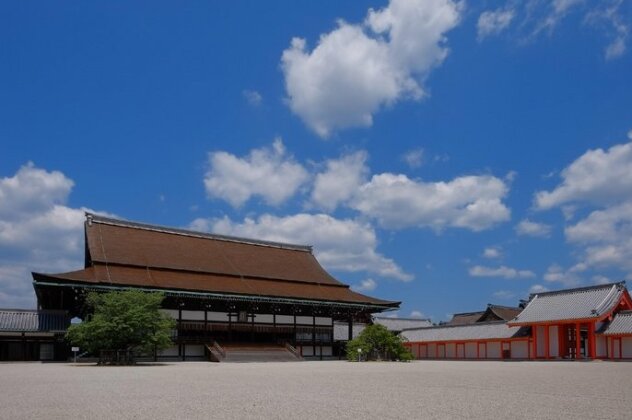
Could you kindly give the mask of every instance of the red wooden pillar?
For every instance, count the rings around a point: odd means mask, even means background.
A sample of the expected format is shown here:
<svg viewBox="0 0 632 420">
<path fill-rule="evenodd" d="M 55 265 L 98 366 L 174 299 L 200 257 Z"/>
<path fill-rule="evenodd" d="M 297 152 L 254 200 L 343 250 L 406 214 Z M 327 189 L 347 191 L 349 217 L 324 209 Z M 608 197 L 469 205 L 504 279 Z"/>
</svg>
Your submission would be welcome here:
<svg viewBox="0 0 632 420">
<path fill-rule="evenodd" d="M 575 326 L 576 330 L 576 351 L 575 358 L 576 360 L 581 358 L 581 328 L 580 330 L 581 324 L 577 322 Z"/>
<path fill-rule="evenodd" d="M 565 325 L 558 325 L 558 357 L 563 359 L 566 355 L 566 350 L 567 346 L 565 343 L 565 339 L 567 332 L 567 326 Z"/>
<path fill-rule="evenodd" d="M 480 359 L 480 344 L 477 340 L 476 345 L 476 358 L 479 359 Z"/>
<path fill-rule="evenodd" d="M 549 333 L 550 335 L 550 328 L 549 324 L 544 326 L 545 330 L 545 334 L 544 338 L 545 344 L 545 359 L 549 359 L 550 357 L 550 351 L 549 346 L 550 348 L 549 342 L 550 338 Z"/>
<path fill-rule="evenodd" d="M 612 337 L 608 337 L 607 340 L 609 341 L 610 345 L 610 349 L 609 358 L 612 359 L 614 358 L 614 340 Z"/>
</svg>

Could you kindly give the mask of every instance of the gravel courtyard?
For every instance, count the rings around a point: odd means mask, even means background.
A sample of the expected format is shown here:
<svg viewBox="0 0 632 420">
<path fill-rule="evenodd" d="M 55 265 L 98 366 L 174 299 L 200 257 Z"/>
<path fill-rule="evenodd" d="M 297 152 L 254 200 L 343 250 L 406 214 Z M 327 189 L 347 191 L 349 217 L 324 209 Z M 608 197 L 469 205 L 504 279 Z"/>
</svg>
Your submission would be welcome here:
<svg viewBox="0 0 632 420">
<path fill-rule="evenodd" d="M 145 419 L 325 419 L 332 418 L 355 419 L 440 419 L 471 418 L 488 419 L 527 418 L 620 419 L 629 418 L 632 406 L 632 363 L 590 362 L 506 362 L 417 361 L 410 363 L 352 363 L 333 361 L 329 362 L 217 364 L 192 362 L 130 367 L 102 367 L 66 364 L 10 363 L 0 364 L 0 418 L 5 419 Z"/>
</svg>

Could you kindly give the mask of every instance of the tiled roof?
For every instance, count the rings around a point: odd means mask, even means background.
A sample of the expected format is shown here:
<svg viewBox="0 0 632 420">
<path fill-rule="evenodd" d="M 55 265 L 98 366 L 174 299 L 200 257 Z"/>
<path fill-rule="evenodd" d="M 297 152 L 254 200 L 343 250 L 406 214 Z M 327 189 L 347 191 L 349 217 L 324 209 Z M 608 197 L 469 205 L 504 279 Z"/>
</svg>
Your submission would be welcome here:
<svg viewBox="0 0 632 420">
<path fill-rule="evenodd" d="M 33 273 L 36 289 L 39 283 L 80 283 L 99 286 L 131 287 L 290 299 L 331 301 L 348 304 L 369 305 L 380 307 L 398 307 L 400 303 L 381 300 L 354 292 L 326 272 L 313 255 L 310 247 L 222 236 L 171 228 L 124 221 L 87 214 L 85 226 L 86 248 L 86 268 L 78 271 L 50 275 Z"/>
<path fill-rule="evenodd" d="M 334 322 L 334 341 L 348 341 L 348 323 L 344 322 Z M 353 328 L 352 334 L 354 339 L 366 328 L 366 324 L 354 323 Z"/>
<path fill-rule="evenodd" d="M 525 309 L 515 318 L 508 323 L 514 325 L 523 325 L 532 323 L 558 321 L 579 319 L 598 318 L 613 309 L 625 291 L 624 282 L 611 284 L 549 292 L 532 294 L 529 302 Z"/>
<path fill-rule="evenodd" d="M 606 335 L 621 335 L 632 334 L 632 311 L 621 311 L 615 315 L 614 319 L 601 331 L 599 333 Z"/>
<path fill-rule="evenodd" d="M 399 332 L 405 329 L 431 327 L 432 323 L 429 319 L 401 318 L 394 318 L 373 316 L 373 322 L 376 324 L 382 325 L 390 331 Z"/>
<path fill-rule="evenodd" d="M 510 327 L 503 321 L 499 322 L 479 323 L 466 325 L 446 326 L 446 325 L 427 328 L 423 328 L 407 330 L 402 331 L 401 336 L 412 342 L 456 341 L 495 339 L 507 339 L 528 336 L 528 328 L 520 327 Z"/>
<path fill-rule="evenodd" d="M 473 312 L 461 313 L 453 314 L 453 317 L 447 322 L 442 325 L 464 325 L 471 324 L 477 322 L 480 317 L 486 312 L 484 311 L 479 311 L 477 312 Z"/>
<path fill-rule="evenodd" d="M 61 311 L 43 311 L 39 312 L 35 310 L 4 310 L 0 309 L 0 331 L 7 332 L 58 332 L 65 331 L 69 324 L 69 320 L 65 313 Z"/>
</svg>

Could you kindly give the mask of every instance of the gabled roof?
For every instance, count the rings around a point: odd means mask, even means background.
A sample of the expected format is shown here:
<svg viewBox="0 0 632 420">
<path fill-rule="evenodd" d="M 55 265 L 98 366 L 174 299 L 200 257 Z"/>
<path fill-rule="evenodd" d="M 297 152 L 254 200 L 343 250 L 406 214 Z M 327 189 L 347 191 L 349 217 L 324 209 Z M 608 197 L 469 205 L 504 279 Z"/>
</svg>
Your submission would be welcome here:
<svg viewBox="0 0 632 420">
<path fill-rule="evenodd" d="M 613 335 L 632 335 L 632 310 L 628 310 L 626 311 L 622 311 L 616 314 L 613 320 L 608 324 L 606 324 L 602 330 L 597 333 L 608 336 Z"/>
<path fill-rule="evenodd" d="M 510 325 L 524 325 L 557 321 L 566 321 L 590 319 L 598 319 L 612 311 L 626 291 L 624 282 L 610 284 L 548 292 L 532 294 L 528 304 L 518 316 L 509 322 Z"/>
<path fill-rule="evenodd" d="M 401 336 L 411 342 L 461 341 L 495 339 L 507 339 L 512 338 L 527 337 L 529 334 L 528 328 L 520 327 L 510 327 L 503 321 L 495 322 L 477 323 L 466 325 L 445 325 L 426 328 L 421 328 L 406 330 L 402 331 Z"/>
<path fill-rule="evenodd" d="M 477 321 L 478 322 L 494 320 L 501 320 L 508 321 L 516 317 L 522 310 L 522 308 L 516 307 L 511 307 L 492 304 L 488 304 L 486 311 L 483 314 Z"/>
<path fill-rule="evenodd" d="M 113 219 L 87 213 L 85 227 L 86 249 L 86 269 L 57 274 L 33 273 L 35 288 L 51 285 L 72 285 L 82 284 L 86 287 L 133 287 L 152 290 L 163 290 L 226 295 L 263 300 L 270 298 L 334 302 L 349 305 L 370 306 L 376 309 L 398 307 L 400 303 L 377 299 L 357 293 L 327 273 L 313 255 L 312 247 L 224 236 Z"/>
<path fill-rule="evenodd" d="M 453 314 L 452 318 L 443 325 L 453 326 L 456 325 L 466 325 L 476 323 L 485 312 L 486 311 L 478 311 L 476 312 L 470 312 Z"/>
<path fill-rule="evenodd" d="M 405 329 L 431 327 L 432 323 L 429 319 L 409 318 L 392 318 L 380 316 L 374 316 L 372 321 L 376 324 L 382 325 L 390 331 L 395 332 L 399 332 Z"/>
<path fill-rule="evenodd" d="M 70 321 L 65 312 L 61 311 L 46 311 L 28 310 L 6 309 L 0 309 L 0 331 L 5 332 L 61 332 L 66 331 Z"/>
</svg>

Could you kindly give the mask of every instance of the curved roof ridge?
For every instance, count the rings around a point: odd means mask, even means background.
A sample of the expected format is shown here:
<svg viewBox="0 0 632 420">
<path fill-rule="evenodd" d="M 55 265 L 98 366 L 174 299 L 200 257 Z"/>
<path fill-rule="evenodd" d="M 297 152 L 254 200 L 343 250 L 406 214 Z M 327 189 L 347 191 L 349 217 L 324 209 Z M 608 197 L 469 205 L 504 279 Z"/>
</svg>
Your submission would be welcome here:
<svg viewBox="0 0 632 420">
<path fill-rule="evenodd" d="M 176 228 L 139 222 L 135 222 L 97 215 L 92 213 L 85 212 L 87 224 L 97 223 L 117 226 L 158 232 L 192 237 L 240 243 L 258 246 L 262 246 L 285 249 L 307 252 L 312 253 L 313 246 L 261 240 L 255 239 L 201 232 L 187 229 Z"/>
<path fill-rule="evenodd" d="M 420 327 L 408 328 L 401 331 L 424 330 L 432 329 L 447 328 L 470 327 L 475 327 L 479 326 L 503 324 L 507 324 L 507 321 L 501 320 L 497 320 L 495 321 L 490 321 L 467 324 L 449 325 L 450 324 L 435 325 L 428 327 Z"/>
<path fill-rule="evenodd" d="M 625 287 L 625 281 L 619 281 L 621 282 L 606 283 L 608 284 L 579 287 L 567 289 L 563 289 L 552 291 L 532 293 L 530 296 L 543 296 L 559 294 L 565 294 L 579 292 L 594 290 L 616 286 L 621 287 Z"/>
</svg>

